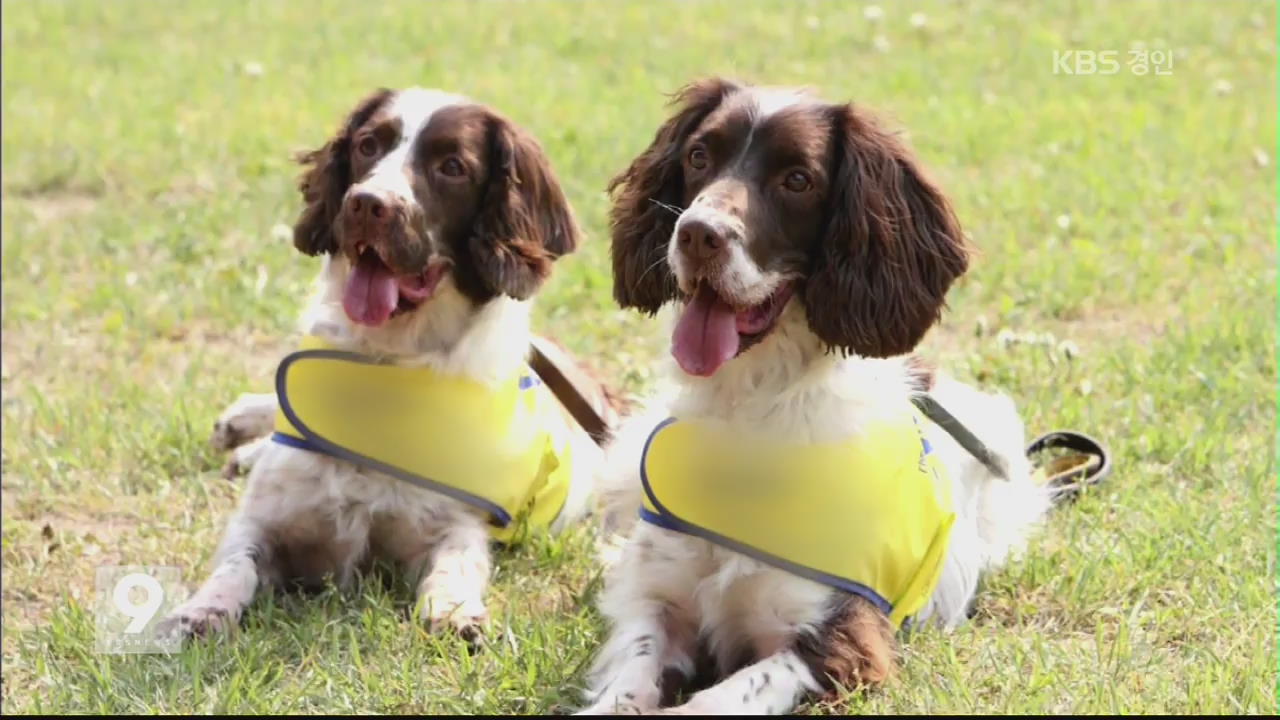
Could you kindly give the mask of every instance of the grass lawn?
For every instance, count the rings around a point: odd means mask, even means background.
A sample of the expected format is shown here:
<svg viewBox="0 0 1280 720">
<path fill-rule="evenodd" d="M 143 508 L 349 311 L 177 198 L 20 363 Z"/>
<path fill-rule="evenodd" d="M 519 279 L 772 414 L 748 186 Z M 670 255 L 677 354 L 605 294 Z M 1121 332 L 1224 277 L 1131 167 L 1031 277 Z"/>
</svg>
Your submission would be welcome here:
<svg viewBox="0 0 1280 720">
<path fill-rule="evenodd" d="M 180 566 L 188 587 L 200 582 L 240 487 L 217 476 L 222 459 L 205 444 L 214 416 L 241 391 L 266 389 L 318 262 L 296 254 L 282 233 L 298 212 L 291 152 L 323 141 L 355 100 L 374 87 L 418 84 L 459 90 L 500 108 L 541 138 L 590 236 L 582 251 L 561 264 L 538 306 L 537 325 L 600 364 L 631 391 L 643 392 L 667 340 L 655 325 L 617 310 L 609 296 L 605 182 L 648 142 L 665 113 L 663 95 L 699 74 L 717 72 L 761 82 L 807 85 L 881 109 L 899 122 L 950 194 L 982 255 L 951 297 L 952 312 L 921 349 L 957 374 L 1018 397 L 1032 432 L 1072 426 L 1109 440 L 1118 464 L 1110 482 L 1055 516 L 1024 558 L 987 581 L 974 622 L 954 633 L 924 631 L 904 647 L 903 672 L 887 689 L 805 709 L 817 713 L 1268 713 L 1276 710 L 1276 6 L 1258 1 L 884 4 L 880 17 L 858 2 L 163 2 L 4 2 L 3 9 L 3 709 L 7 712 L 238 712 L 539 713 L 572 706 L 603 627 L 592 605 L 599 583 L 586 531 L 502 555 L 490 603 L 500 629 L 488 651 L 469 657 L 458 640 L 432 638 L 404 617 L 412 592 L 402 579 L 364 583 L 356 595 L 263 598 L 233 641 L 196 645 L 173 657 L 94 654 L 94 568 L 118 563 Z M 1054 74 L 1054 50 L 1118 51 L 1115 75 Z M 1130 48 L 1173 52 L 1171 74 L 1134 73 Z"/>
</svg>

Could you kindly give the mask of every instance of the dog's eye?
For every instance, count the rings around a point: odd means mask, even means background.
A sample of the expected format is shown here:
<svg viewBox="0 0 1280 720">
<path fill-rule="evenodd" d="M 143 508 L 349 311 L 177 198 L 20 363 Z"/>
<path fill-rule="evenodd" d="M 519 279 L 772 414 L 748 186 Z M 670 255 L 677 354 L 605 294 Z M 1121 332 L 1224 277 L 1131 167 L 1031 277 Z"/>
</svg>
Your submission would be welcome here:
<svg viewBox="0 0 1280 720">
<path fill-rule="evenodd" d="M 801 171 L 793 171 L 786 176 L 783 184 L 786 189 L 791 192 L 798 193 L 806 192 L 813 187 L 813 183 L 809 175 Z"/>
<path fill-rule="evenodd" d="M 688 152 L 688 163 L 692 168 L 700 170 L 705 168 L 708 163 L 708 155 L 705 149 L 700 146 L 695 146 Z"/>
<path fill-rule="evenodd" d="M 371 157 L 377 154 L 379 147 L 377 140 L 371 135 L 367 135 L 358 142 L 357 147 L 357 152 L 364 157 Z"/>
<path fill-rule="evenodd" d="M 448 177 L 462 177 L 465 173 L 465 168 L 459 159 L 455 157 L 448 157 L 439 165 L 439 172 Z"/>
</svg>

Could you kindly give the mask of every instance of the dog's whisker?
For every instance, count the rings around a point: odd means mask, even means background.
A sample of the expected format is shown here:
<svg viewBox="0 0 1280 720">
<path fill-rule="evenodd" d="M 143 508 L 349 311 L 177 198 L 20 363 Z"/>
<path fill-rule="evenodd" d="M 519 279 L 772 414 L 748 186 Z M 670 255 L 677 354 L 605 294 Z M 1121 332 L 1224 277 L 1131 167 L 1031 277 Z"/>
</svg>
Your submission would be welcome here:
<svg viewBox="0 0 1280 720">
<path fill-rule="evenodd" d="M 648 273 L 656 268 L 660 265 L 666 262 L 666 256 L 662 255 L 646 268 L 636 280 L 636 284 L 639 284 L 645 277 Z"/>
<path fill-rule="evenodd" d="M 653 198 L 649 198 L 650 202 L 670 212 L 678 217 L 683 213 L 683 208 L 665 203 Z"/>
</svg>

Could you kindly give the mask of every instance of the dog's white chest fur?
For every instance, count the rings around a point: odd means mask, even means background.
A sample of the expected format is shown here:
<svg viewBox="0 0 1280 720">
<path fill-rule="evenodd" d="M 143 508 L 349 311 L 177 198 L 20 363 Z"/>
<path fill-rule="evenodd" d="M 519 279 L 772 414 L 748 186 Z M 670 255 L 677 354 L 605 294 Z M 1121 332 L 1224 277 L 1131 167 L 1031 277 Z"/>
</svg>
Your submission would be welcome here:
<svg viewBox="0 0 1280 720">
<path fill-rule="evenodd" d="M 830 589 L 701 539 L 646 525 L 638 529 L 639 546 L 651 541 L 653 547 L 648 564 L 658 567 L 681 568 L 664 576 L 661 593 L 685 616 L 672 620 L 696 629 L 723 667 L 730 666 L 746 653 L 761 656 L 770 654 L 785 646 L 796 633 L 818 617 L 830 594 Z"/>
</svg>

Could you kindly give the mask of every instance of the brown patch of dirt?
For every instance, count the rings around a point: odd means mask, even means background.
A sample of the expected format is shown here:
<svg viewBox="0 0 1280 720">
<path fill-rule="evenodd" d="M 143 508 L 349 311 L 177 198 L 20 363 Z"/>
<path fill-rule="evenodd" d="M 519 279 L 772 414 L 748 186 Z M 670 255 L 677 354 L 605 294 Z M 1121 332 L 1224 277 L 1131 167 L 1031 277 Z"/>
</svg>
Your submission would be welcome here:
<svg viewBox="0 0 1280 720">
<path fill-rule="evenodd" d="M 1113 343 L 1151 344 L 1164 336 L 1171 322 L 1177 322 L 1176 313 L 1167 308 L 1126 307 L 1094 310 L 1085 315 L 1069 318 L 1047 318 L 1035 323 L 1008 326 L 991 323 L 978 330 L 980 312 L 952 313 L 941 324 L 932 329 L 918 348 L 920 354 L 945 366 L 949 360 L 960 357 L 988 344 L 997 342 L 1001 331 L 1006 330 L 1018 336 L 1051 334 L 1057 343 L 1072 342 L 1083 353 L 1101 350 Z"/>
<path fill-rule="evenodd" d="M 4 200 L 26 208 L 34 215 L 37 223 L 43 225 L 50 224 L 88 213 L 95 209 L 101 201 L 100 197 L 87 191 L 67 189 L 53 191 L 6 194 Z"/>
<path fill-rule="evenodd" d="M 218 368 L 219 374 L 240 372 L 253 387 L 269 388 L 273 372 L 282 356 L 296 347 L 297 337 L 250 329 L 222 330 L 193 324 L 177 328 L 165 335 L 140 337 L 123 341 L 106 337 L 93 323 L 87 322 L 78 327 L 64 327 L 52 334 L 33 327 L 6 328 L 0 346 L 5 358 L 3 378 L 7 394 L 13 384 L 40 389 L 64 388 L 66 377 L 112 377 L 117 372 L 109 367 L 109 361 L 124 353 L 136 359 L 141 372 L 158 372 L 158 378 L 182 377 L 192 363 Z"/>
</svg>

